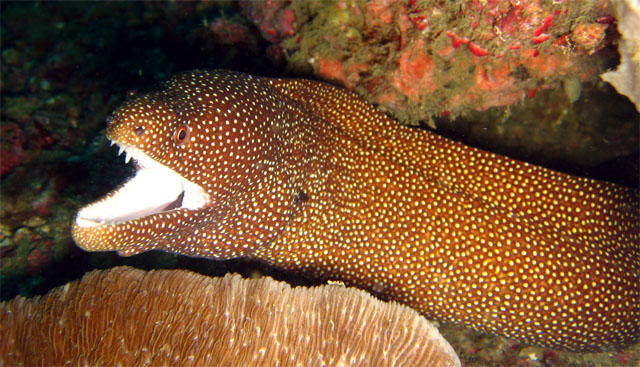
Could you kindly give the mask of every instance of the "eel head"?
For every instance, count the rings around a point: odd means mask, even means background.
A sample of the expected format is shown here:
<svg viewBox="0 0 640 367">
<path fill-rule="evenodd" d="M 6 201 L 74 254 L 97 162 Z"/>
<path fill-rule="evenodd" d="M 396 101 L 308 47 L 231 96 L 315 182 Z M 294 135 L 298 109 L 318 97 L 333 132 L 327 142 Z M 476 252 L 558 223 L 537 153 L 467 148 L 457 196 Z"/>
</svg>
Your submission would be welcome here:
<svg viewBox="0 0 640 367">
<path fill-rule="evenodd" d="M 217 257 L 207 250 L 218 247 L 218 257 L 228 257 L 241 255 L 231 242 L 251 243 L 250 239 L 238 237 L 238 233 L 253 231 L 258 237 L 254 242 L 264 241 L 290 214 L 287 208 L 271 204 L 272 212 L 265 212 L 263 205 L 269 204 L 265 197 L 294 200 L 295 192 L 285 174 L 277 170 L 278 164 L 279 140 L 282 129 L 273 127 L 286 119 L 278 114 L 278 99 L 269 92 L 267 83 L 261 79 L 242 74 L 222 71 L 194 71 L 179 74 L 164 83 L 158 91 L 131 97 L 107 119 L 106 137 L 125 154 L 125 162 L 134 161 L 137 168 L 132 178 L 102 198 L 80 209 L 72 226 L 73 238 L 81 248 L 91 251 L 116 250 L 122 255 L 129 255 L 157 248 L 194 256 Z M 270 219 L 261 223 L 264 228 L 243 228 L 248 221 L 240 219 L 251 210 L 261 209 L 262 216 Z M 266 193 L 264 189 L 276 185 L 281 188 L 279 192 Z"/>
</svg>

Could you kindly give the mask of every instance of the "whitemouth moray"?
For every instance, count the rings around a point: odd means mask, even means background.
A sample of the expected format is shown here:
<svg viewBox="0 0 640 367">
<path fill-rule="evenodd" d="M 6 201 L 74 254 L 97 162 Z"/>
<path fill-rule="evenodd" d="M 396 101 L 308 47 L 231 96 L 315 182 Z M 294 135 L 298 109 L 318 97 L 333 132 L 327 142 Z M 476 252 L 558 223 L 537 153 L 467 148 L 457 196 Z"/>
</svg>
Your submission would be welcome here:
<svg viewBox="0 0 640 367">
<path fill-rule="evenodd" d="M 246 257 L 319 278 L 340 280 L 413 307 L 428 317 L 508 337 L 525 343 L 575 351 L 613 350 L 640 341 L 640 256 L 638 192 L 628 188 L 560 173 L 452 142 L 434 134 L 402 127 L 350 92 L 326 84 L 305 80 L 261 78 L 227 71 L 193 71 L 176 75 L 161 86 L 160 90 L 128 99 L 108 120 L 107 136 L 137 162 L 137 175 L 114 192 L 78 211 L 72 234 L 80 247 L 92 251 L 115 250 L 126 256 L 156 248 L 185 255 L 221 259 Z"/>
</svg>

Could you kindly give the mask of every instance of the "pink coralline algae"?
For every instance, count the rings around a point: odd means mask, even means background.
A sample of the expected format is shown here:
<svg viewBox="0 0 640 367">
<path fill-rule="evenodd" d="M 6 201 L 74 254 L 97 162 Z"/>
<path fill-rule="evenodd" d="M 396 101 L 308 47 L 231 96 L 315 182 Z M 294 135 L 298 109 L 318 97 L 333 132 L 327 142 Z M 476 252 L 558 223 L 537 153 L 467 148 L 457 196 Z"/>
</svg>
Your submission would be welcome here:
<svg viewBox="0 0 640 367">
<path fill-rule="evenodd" d="M 23 149 L 24 137 L 24 133 L 16 123 L 7 123 L 0 126 L 0 138 L 2 142 L 0 149 L 0 175 L 4 175 L 12 171 L 14 167 L 20 164 L 24 160 L 25 156 Z"/>
<path fill-rule="evenodd" d="M 230 45 L 237 44 L 248 43 L 249 39 L 248 29 L 244 26 L 229 19 L 222 17 L 220 17 L 215 19 L 210 23 L 209 28 L 220 42 L 222 44 L 226 44 Z"/>
<path fill-rule="evenodd" d="M 294 28 L 295 14 L 293 10 L 287 7 L 291 1 L 279 0 L 253 1 L 249 0 L 242 0 L 240 3 L 246 16 L 256 24 L 261 32 L 262 36 L 270 42 L 279 43 L 283 38 L 293 36 L 294 32 Z"/>
<path fill-rule="evenodd" d="M 286 0 L 271 0 L 261 1 L 241 0 L 240 3 L 246 17 L 256 24 L 263 38 L 271 42 L 271 46 L 267 48 L 267 54 L 269 58 L 280 63 L 284 58 L 284 53 L 280 45 L 281 40 L 294 35 L 296 18 L 295 11 L 289 8 L 290 1 Z"/>
<path fill-rule="evenodd" d="M 47 248 L 45 249 L 34 248 L 27 256 L 27 273 L 29 274 L 37 272 L 50 265 L 52 259 L 50 249 L 52 245 L 50 240 L 45 240 L 43 246 Z"/>
<path fill-rule="evenodd" d="M 606 13 L 604 1 L 586 2 L 564 0 L 554 1 L 473 0 L 462 2 L 442 2 L 427 0 L 393 1 L 389 0 L 317 2 L 292 1 L 242 2 L 245 13 L 261 30 L 265 38 L 283 49 L 291 68 L 339 83 L 358 92 L 406 122 L 422 120 L 434 115 L 457 115 L 468 110 L 482 110 L 495 106 L 505 106 L 534 95 L 538 90 L 557 86 L 567 77 L 583 81 L 594 79 L 598 73 L 598 60 L 590 56 L 606 45 L 605 35 L 611 19 Z"/>
</svg>

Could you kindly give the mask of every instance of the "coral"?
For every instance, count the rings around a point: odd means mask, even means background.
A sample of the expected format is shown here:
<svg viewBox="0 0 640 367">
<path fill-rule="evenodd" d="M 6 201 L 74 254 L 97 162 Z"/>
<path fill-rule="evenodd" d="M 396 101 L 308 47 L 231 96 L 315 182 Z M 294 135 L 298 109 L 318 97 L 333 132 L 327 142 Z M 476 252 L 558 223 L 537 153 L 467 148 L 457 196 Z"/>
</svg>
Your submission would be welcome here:
<svg viewBox="0 0 640 367">
<path fill-rule="evenodd" d="M 567 76 L 583 81 L 592 79 L 598 72 L 596 61 L 587 57 L 603 47 L 607 26 L 603 2 L 543 1 L 514 2 L 505 0 L 452 2 L 420 0 L 399 1 L 377 0 L 365 2 L 342 0 L 321 3 L 298 1 L 249 2 L 244 11 L 257 24 L 267 39 L 283 48 L 293 70 L 312 72 L 319 77 L 340 83 L 358 92 L 405 122 L 425 121 L 431 116 L 448 115 L 456 116 L 470 110 L 484 110 L 493 106 L 506 106 L 535 95 L 537 91 L 556 86 Z M 294 20 L 283 25 L 283 15 L 292 10 L 295 15 L 285 18 Z"/>
<path fill-rule="evenodd" d="M 293 287 L 270 278 L 243 279 L 238 275 L 228 275 L 223 278 L 211 278 L 182 270 L 165 270 L 146 272 L 134 268 L 120 267 L 109 270 L 92 272 L 77 281 L 55 289 L 45 296 L 32 299 L 17 298 L 10 302 L 0 304 L 0 333 L 4 337 L 0 349 L 0 365 L 57 365 L 72 364 L 109 365 L 284 366 L 318 366 L 329 365 L 352 366 L 425 366 L 452 367 L 461 365 L 452 348 L 431 324 L 414 310 L 396 303 L 385 303 L 360 290 L 334 285 L 326 285 L 313 288 Z"/>
</svg>

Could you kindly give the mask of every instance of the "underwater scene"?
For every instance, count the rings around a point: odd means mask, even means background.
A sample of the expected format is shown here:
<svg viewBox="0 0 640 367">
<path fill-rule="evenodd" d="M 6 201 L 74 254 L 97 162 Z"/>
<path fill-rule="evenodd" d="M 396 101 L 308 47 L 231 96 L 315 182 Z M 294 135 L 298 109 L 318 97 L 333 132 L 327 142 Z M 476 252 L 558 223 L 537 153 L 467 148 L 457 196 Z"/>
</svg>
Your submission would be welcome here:
<svg viewBox="0 0 640 367">
<path fill-rule="evenodd" d="M 0 251 L 0 365 L 65 364 L 150 365 L 565 366 L 636 366 L 640 365 L 640 5 L 636 0 L 546 1 L 331 0 L 202 0 L 194 1 L 1 1 L 0 6 Z"/>
</svg>

